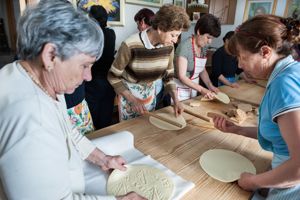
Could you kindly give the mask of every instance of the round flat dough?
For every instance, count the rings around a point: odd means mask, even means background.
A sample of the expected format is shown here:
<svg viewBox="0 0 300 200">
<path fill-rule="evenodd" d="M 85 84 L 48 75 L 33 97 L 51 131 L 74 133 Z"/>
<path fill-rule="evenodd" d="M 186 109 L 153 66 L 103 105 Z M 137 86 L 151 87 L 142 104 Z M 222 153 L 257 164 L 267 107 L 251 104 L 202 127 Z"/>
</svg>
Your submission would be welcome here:
<svg viewBox="0 0 300 200">
<path fill-rule="evenodd" d="M 113 195 L 117 196 L 126 194 L 133 191 L 146 198 L 150 200 L 170 200 L 173 194 L 174 184 L 172 180 L 163 172 L 157 168 L 145 165 L 128 165 L 126 171 L 122 171 L 115 169 L 110 175 L 108 179 L 107 186 L 107 191 L 109 195 Z"/>
<path fill-rule="evenodd" d="M 248 172 L 254 174 L 256 174 L 256 169 L 250 160 L 249 160 L 245 157 L 235 152 L 227 150 L 221 149 L 212 149 L 214 150 L 209 150 L 205 152 L 200 156 L 200 160 L 199 161 L 202 168 L 207 174 L 213 178 L 223 182 L 232 182 L 238 180 L 243 172 Z"/>
<path fill-rule="evenodd" d="M 230 99 L 227 94 L 226 94 L 222 92 L 218 92 L 215 96 L 215 98 L 223 103 L 228 104 L 230 103 Z"/>
<path fill-rule="evenodd" d="M 167 122 L 161 120 L 157 118 L 150 116 L 149 119 L 150 123 L 155 126 L 161 129 L 166 130 L 179 130 L 185 127 L 186 126 L 186 122 L 183 116 L 181 115 L 177 116 L 179 117 L 174 116 L 174 113 L 157 113 L 157 115 L 161 116 L 168 119 L 181 124 L 182 126 L 182 128 L 179 127 L 171 124 Z"/>
</svg>

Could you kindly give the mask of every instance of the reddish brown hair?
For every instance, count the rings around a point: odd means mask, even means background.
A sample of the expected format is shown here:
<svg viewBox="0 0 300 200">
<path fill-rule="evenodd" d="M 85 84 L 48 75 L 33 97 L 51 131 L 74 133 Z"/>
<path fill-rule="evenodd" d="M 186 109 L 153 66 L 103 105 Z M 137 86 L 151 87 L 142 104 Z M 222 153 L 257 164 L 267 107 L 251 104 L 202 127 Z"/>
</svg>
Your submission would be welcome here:
<svg viewBox="0 0 300 200">
<path fill-rule="evenodd" d="M 238 46 L 252 53 L 258 53 L 263 45 L 266 45 L 274 49 L 279 54 L 287 56 L 287 55 L 291 54 L 292 47 L 294 43 L 299 43 L 300 39 L 299 31 L 300 29 L 300 25 L 299 20 L 294 19 L 290 18 L 286 19 L 278 16 L 270 15 L 258 15 L 245 22 L 240 26 L 236 30 L 234 35 L 229 41 L 228 45 L 226 49 L 232 55 L 238 56 Z"/>
</svg>

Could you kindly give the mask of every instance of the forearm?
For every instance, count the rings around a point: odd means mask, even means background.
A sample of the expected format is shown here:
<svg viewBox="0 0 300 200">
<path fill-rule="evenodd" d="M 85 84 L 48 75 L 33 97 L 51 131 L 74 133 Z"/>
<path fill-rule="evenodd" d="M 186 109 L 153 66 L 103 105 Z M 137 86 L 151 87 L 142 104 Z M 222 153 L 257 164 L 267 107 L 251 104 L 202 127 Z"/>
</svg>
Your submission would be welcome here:
<svg viewBox="0 0 300 200">
<path fill-rule="evenodd" d="M 191 88 L 201 93 L 201 92 L 204 88 L 200 85 L 194 82 L 187 77 L 185 76 L 183 77 L 181 77 L 180 80 L 182 83 Z"/>
<path fill-rule="evenodd" d="M 202 80 L 209 90 L 210 90 L 214 87 L 212 83 L 206 70 L 205 68 L 200 74 L 201 80 Z"/>
<path fill-rule="evenodd" d="M 72 196 L 73 198 L 71 199 L 78 200 L 116 200 L 116 197 L 112 196 L 104 196 L 96 195 L 80 194 L 73 194 Z M 66 199 L 68 199 L 67 197 Z"/>
<path fill-rule="evenodd" d="M 230 86 L 231 85 L 231 81 L 230 83 L 222 74 L 218 77 L 218 80 L 222 82 L 224 84 Z"/>
<path fill-rule="evenodd" d="M 95 150 L 88 156 L 86 160 L 87 160 L 92 163 L 100 167 L 104 165 L 105 163 L 106 154 L 103 153 L 100 149 L 96 148 L 95 149 Z"/>
<path fill-rule="evenodd" d="M 285 162 L 276 168 L 273 169 L 264 173 L 254 176 L 253 177 L 253 181 L 255 185 L 259 188 L 285 188 L 292 187 L 296 185 L 300 184 L 300 173 L 299 158 L 295 158 L 297 159 L 290 159 Z"/>
<path fill-rule="evenodd" d="M 176 104 L 179 102 L 177 92 L 176 90 L 169 90 L 169 93 L 175 105 Z"/>
<path fill-rule="evenodd" d="M 244 127 L 238 126 L 238 127 L 235 132 L 236 134 L 251 138 L 257 139 L 257 134 L 258 128 L 256 127 Z"/>
</svg>

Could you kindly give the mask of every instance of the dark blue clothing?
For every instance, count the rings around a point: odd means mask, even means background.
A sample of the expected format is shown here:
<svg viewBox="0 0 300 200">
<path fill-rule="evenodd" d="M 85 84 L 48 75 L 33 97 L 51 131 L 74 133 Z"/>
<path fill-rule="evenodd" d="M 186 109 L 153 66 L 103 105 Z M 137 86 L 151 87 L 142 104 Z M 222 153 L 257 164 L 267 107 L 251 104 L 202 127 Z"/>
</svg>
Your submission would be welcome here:
<svg viewBox="0 0 300 200">
<path fill-rule="evenodd" d="M 94 125 L 96 130 L 111 125 L 112 121 L 114 103 L 115 93 L 113 88 L 107 80 L 107 74 L 111 66 L 114 59 L 115 45 L 115 40 L 116 38 L 115 33 L 112 29 L 108 28 L 104 28 L 102 29 L 104 36 L 104 44 L 103 53 L 100 59 L 93 64 L 92 69 L 92 79 L 90 82 L 86 82 L 85 86 L 86 90 L 86 100 L 88 104 L 92 117 Z"/>
<path fill-rule="evenodd" d="M 103 128 L 108 126 L 112 124 L 112 122 L 114 103 L 115 93 L 113 88 L 110 84 L 107 79 L 96 78 L 90 82 L 86 82 L 86 98 L 92 117 L 95 129 L 95 130 Z"/>
<path fill-rule="evenodd" d="M 104 36 L 104 45 L 103 52 L 99 60 L 96 61 L 92 67 L 92 79 L 97 78 L 102 78 L 107 79 L 107 75 L 110 68 L 114 59 L 115 45 L 116 36 L 114 30 L 113 30 L 109 28 L 106 28 L 102 29 Z"/>
<path fill-rule="evenodd" d="M 85 97 L 85 90 L 84 81 L 83 84 L 82 84 L 77 88 L 75 90 L 72 94 L 65 94 L 65 98 L 67 106 L 67 109 L 71 108 L 77 105 L 83 101 Z"/>
<path fill-rule="evenodd" d="M 218 78 L 221 74 L 225 77 L 235 77 L 236 74 L 240 74 L 242 71 L 243 70 L 238 68 L 238 63 L 236 58 L 226 53 L 224 46 L 222 46 L 213 54 L 212 59 L 212 69 L 211 80 L 214 86 L 217 87 L 218 87 Z"/>
</svg>

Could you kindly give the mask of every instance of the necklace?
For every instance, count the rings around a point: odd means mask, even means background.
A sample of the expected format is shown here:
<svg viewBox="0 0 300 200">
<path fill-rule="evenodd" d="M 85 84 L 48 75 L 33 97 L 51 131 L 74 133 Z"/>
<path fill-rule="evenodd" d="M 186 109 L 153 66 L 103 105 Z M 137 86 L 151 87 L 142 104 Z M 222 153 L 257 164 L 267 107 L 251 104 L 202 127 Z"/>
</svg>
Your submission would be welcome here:
<svg viewBox="0 0 300 200">
<path fill-rule="evenodd" d="M 29 70 L 30 68 L 29 64 L 28 64 L 24 62 L 23 61 L 21 65 L 21 62 L 20 64 L 25 71 L 29 76 L 34 83 L 45 93 L 46 93 L 46 95 L 53 99 L 55 99 L 41 83 L 36 76 L 36 75 L 31 69 L 31 71 Z"/>
</svg>

